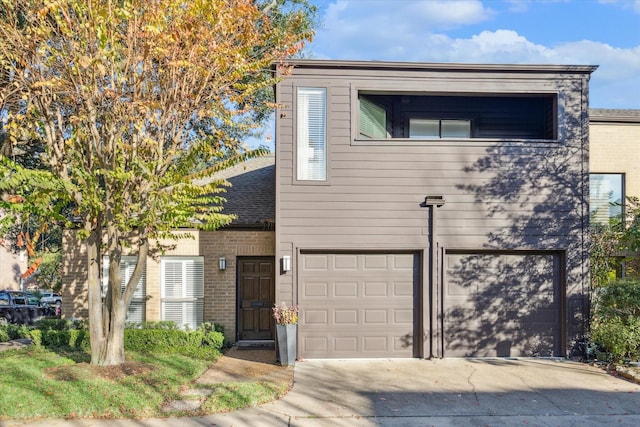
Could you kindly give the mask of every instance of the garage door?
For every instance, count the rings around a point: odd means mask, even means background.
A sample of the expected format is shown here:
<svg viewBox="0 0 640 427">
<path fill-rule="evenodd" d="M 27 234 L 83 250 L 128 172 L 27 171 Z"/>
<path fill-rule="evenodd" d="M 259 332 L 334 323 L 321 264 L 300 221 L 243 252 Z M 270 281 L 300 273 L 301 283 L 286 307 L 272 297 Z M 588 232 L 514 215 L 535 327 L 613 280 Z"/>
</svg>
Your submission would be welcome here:
<svg viewBox="0 0 640 427">
<path fill-rule="evenodd" d="M 417 283 L 418 257 L 414 254 L 382 253 L 302 253 L 299 265 L 299 302 L 302 312 L 299 328 L 299 349 L 301 358 L 352 358 L 413 357 L 414 313 L 414 289 Z"/>
<path fill-rule="evenodd" d="M 474 357 L 561 356 L 561 278 L 560 255 L 556 253 L 447 253 L 446 258 L 444 289 L 444 357 Z"/>
</svg>

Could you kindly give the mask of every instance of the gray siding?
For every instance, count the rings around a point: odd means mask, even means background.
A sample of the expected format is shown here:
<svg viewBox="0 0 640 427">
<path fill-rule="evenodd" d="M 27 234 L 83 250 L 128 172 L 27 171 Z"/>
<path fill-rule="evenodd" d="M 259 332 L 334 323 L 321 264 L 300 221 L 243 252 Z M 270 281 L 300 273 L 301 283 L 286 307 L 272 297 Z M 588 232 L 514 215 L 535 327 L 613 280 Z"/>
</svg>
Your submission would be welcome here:
<svg viewBox="0 0 640 427">
<path fill-rule="evenodd" d="M 278 256 L 289 255 L 295 260 L 298 251 L 307 249 L 356 250 L 402 249 L 427 253 L 429 249 L 429 209 L 420 205 L 427 195 L 442 195 L 446 203 L 438 211 L 436 245 L 441 250 L 547 250 L 567 251 L 566 288 L 571 307 L 568 313 L 570 341 L 583 332 L 588 282 L 587 246 L 588 140 L 587 87 L 591 67 L 461 66 L 379 66 L 360 63 L 344 64 L 303 61 L 277 87 L 277 101 L 282 106 L 277 113 L 276 243 Z M 484 139 L 419 141 L 409 140 L 357 141 L 357 90 L 421 91 L 431 93 L 558 93 L 558 140 L 549 142 L 497 139 Z M 322 183 L 295 182 L 295 132 L 294 95 L 297 86 L 328 87 L 328 180 Z M 277 300 L 296 301 L 296 264 L 292 271 L 277 278 Z M 429 256 L 425 256 L 423 287 L 428 287 Z M 432 301 L 425 309 L 425 319 L 438 305 Z M 436 300 L 441 297 L 436 293 L 442 283 L 435 283 Z"/>
</svg>

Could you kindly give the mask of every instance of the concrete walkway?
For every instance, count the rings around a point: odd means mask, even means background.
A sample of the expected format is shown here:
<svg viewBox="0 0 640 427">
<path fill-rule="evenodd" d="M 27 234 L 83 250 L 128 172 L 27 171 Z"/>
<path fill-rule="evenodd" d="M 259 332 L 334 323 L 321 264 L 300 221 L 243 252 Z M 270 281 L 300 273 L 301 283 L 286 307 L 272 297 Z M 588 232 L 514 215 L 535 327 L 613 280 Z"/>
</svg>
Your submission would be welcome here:
<svg viewBox="0 0 640 427">
<path fill-rule="evenodd" d="M 404 360 L 299 361 L 294 370 L 295 382 L 293 390 L 279 401 L 226 414 L 218 414 L 204 417 L 131 420 L 49 420 L 26 425 L 35 426 L 151 427 L 162 426 L 300 426 L 304 427 L 327 426 L 489 426 L 512 425 L 543 426 L 601 426 L 609 423 L 618 426 L 640 426 L 640 386 L 624 379 L 611 376 L 596 368 L 575 362 L 532 359 L 465 359 L 423 360 Z M 2 427 L 25 425 L 12 421 L 0 423 Z"/>
</svg>

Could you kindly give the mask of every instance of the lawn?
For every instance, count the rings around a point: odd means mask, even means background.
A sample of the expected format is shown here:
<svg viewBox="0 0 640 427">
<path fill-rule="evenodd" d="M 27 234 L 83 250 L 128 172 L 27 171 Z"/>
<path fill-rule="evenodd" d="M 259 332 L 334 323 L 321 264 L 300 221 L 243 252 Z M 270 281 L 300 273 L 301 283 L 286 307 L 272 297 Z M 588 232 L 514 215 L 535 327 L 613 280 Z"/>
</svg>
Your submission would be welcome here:
<svg viewBox="0 0 640 427">
<path fill-rule="evenodd" d="M 0 382 L 0 420 L 15 419 L 72 418 L 137 418 L 169 415 L 161 409 L 163 405 L 173 400 L 183 399 L 179 393 L 187 388 L 214 362 L 176 354 L 146 354 L 127 351 L 127 363 L 116 367 L 99 367 L 88 364 L 89 356 L 81 351 L 71 352 L 54 352 L 41 347 L 32 346 L 27 348 L 0 352 L 0 364 L 2 371 Z M 196 412 L 185 413 L 172 412 L 170 415 L 196 415 L 233 410 L 275 399 L 283 393 L 281 387 L 258 382 L 241 384 L 229 383 L 219 387 L 210 386 L 214 391 Z"/>
</svg>

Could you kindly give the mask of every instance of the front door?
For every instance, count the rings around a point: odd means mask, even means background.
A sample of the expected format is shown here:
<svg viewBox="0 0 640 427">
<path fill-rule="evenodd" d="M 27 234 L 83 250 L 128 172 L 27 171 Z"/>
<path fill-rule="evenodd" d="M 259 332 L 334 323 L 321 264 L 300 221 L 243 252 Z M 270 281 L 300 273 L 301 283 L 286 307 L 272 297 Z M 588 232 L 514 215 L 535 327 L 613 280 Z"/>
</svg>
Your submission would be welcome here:
<svg viewBox="0 0 640 427">
<path fill-rule="evenodd" d="M 271 257 L 247 257 L 238 259 L 238 336 L 238 340 L 274 340 L 274 322 L 271 311 L 275 301 L 275 259 Z"/>
</svg>

